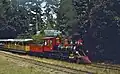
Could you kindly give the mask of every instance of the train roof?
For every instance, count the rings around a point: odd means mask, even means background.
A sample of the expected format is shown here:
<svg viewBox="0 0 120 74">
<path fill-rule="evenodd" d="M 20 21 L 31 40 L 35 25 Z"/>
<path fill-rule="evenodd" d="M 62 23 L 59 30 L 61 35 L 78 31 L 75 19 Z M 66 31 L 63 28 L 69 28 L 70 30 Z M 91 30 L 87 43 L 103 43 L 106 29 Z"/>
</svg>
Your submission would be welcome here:
<svg viewBox="0 0 120 74">
<path fill-rule="evenodd" d="M 32 41 L 34 39 L 0 39 L 0 42 L 21 42 Z"/>
<path fill-rule="evenodd" d="M 33 39 L 0 39 L 0 42 L 22 42 L 33 41 Z M 46 40 L 56 38 L 54 37 L 43 37 L 42 39 Z"/>
<path fill-rule="evenodd" d="M 52 39 L 56 37 L 54 37 L 44 37 L 41 39 Z"/>
</svg>

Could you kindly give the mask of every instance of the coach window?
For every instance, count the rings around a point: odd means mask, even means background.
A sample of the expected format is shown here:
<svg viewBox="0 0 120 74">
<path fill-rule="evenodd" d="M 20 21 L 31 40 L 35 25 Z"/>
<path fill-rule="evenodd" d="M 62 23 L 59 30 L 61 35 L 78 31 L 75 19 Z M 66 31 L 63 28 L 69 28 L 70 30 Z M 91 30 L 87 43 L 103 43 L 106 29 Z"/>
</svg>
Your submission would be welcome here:
<svg viewBox="0 0 120 74">
<path fill-rule="evenodd" d="M 68 44 L 68 40 L 66 38 L 65 40 L 65 44 Z"/>
<path fill-rule="evenodd" d="M 56 43 L 60 43 L 60 42 L 59 38 L 56 38 Z"/>
<path fill-rule="evenodd" d="M 52 46 L 52 40 L 50 40 L 50 46 Z"/>
</svg>

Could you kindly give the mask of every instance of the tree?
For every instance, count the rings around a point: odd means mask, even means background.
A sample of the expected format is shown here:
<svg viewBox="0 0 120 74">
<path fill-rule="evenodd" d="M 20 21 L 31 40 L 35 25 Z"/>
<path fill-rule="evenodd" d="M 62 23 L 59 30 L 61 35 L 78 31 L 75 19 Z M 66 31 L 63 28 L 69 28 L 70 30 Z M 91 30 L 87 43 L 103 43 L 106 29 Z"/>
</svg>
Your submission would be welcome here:
<svg viewBox="0 0 120 74">
<path fill-rule="evenodd" d="M 44 18 L 45 22 L 48 27 L 50 26 L 54 29 L 58 29 L 57 28 L 56 24 L 57 26 L 57 15 L 59 7 L 60 1 L 61 0 L 45 0 L 45 6 L 43 7 L 45 10 L 46 11 L 42 14 L 44 14 Z"/>
<path fill-rule="evenodd" d="M 10 3 L 10 1 L 8 0 L 1 0 L 0 3 L 0 11 L 1 9 L 0 16 L 0 25 L 1 23 L 0 28 L 0 38 L 9 38 L 8 33 L 11 33 L 10 37 L 11 36 L 13 39 L 14 35 L 17 35 L 13 32 L 15 32 L 15 28 L 9 25 L 8 24 L 8 14 L 6 14 L 9 10 L 11 6 Z M 3 35 L 3 33 L 4 33 L 4 34 Z M 13 35 L 13 33 L 14 33 L 14 34 Z"/>
<path fill-rule="evenodd" d="M 118 8 L 120 5 L 118 0 L 115 1 L 111 0 L 98 0 L 100 1 L 92 0 L 88 1 L 86 0 L 82 0 L 82 2 L 77 0 L 78 1 L 74 0 L 75 4 L 74 3 L 77 12 L 77 16 L 81 16 L 80 17 L 76 19 L 81 20 L 80 22 L 81 24 L 82 20 L 83 20 L 83 29 L 84 27 L 86 31 L 87 29 L 87 33 L 85 33 L 85 34 L 88 40 L 89 37 L 89 41 L 88 41 L 84 43 L 88 43 L 87 45 L 89 46 L 88 49 L 93 49 L 89 51 L 91 52 L 92 51 L 97 54 L 93 56 L 97 56 L 96 60 L 97 58 L 106 59 L 114 59 L 115 57 L 114 55 L 114 58 L 110 58 L 110 55 L 113 54 L 114 51 L 116 55 L 117 53 L 115 52 L 118 52 L 118 48 L 116 48 L 120 46 L 117 46 L 119 39 L 118 40 L 119 34 L 118 36 L 119 30 L 118 32 L 119 28 L 119 21 L 118 19 L 120 15 L 119 14 Z M 84 22 L 87 22 L 83 19 L 81 19 L 82 18 L 81 15 L 82 11 L 79 10 L 83 7 L 79 5 L 85 4 L 83 3 L 86 2 L 88 7 L 86 8 L 88 8 L 85 13 L 87 18 L 86 20 L 88 21 L 87 24 L 84 24 Z M 115 44 L 111 44 L 112 41 Z M 92 45 L 91 43 L 92 41 Z M 94 43 L 94 47 L 93 45 Z M 112 55 L 111 57 L 113 57 Z M 91 46 L 93 47 L 90 47 Z M 113 50 L 114 49 L 116 50 Z"/>
<path fill-rule="evenodd" d="M 29 31 L 30 29 L 29 33 L 30 31 L 32 35 L 36 34 L 36 32 L 40 30 L 40 29 L 44 27 L 40 27 L 43 26 L 44 23 L 42 18 L 43 14 L 42 15 L 41 3 L 44 1 L 33 0 L 35 1 L 29 1 L 24 3 L 25 8 L 26 8 L 29 20 L 29 24 L 31 24 L 30 27 Z"/>
<path fill-rule="evenodd" d="M 15 0 L 11 0 L 11 7 L 8 12 L 9 13 L 5 13 L 9 16 L 7 16 L 8 25 L 9 25 L 15 28 L 17 32 L 17 35 L 27 36 L 27 38 L 33 36 L 31 35 L 36 34 L 36 30 L 40 29 L 40 26 L 43 22 L 41 16 L 42 16 L 41 11 L 41 6 L 40 6 L 42 2 L 43 1 L 36 1 L 38 0 L 30 1 L 26 0 L 22 1 Z M 22 36 L 18 36 L 20 37 Z"/>
<path fill-rule="evenodd" d="M 33 35 L 32 38 L 33 39 L 35 43 L 40 43 L 45 41 L 42 39 L 45 35 L 44 33 L 41 33 L 37 35 Z"/>
<path fill-rule="evenodd" d="M 58 25 L 57 25 L 59 30 L 63 32 L 63 34 L 68 35 L 66 36 L 70 36 L 72 32 L 72 29 L 73 25 L 76 25 L 74 24 L 76 20 L 74 16 L 76 15 L 75 10 L 73 7 L 72 2 L 72 0 L 61 0 L 60 5 L 60 7 L 57 15 L 58 19 L 57 17 L 58 21 Z"/>
</svg>

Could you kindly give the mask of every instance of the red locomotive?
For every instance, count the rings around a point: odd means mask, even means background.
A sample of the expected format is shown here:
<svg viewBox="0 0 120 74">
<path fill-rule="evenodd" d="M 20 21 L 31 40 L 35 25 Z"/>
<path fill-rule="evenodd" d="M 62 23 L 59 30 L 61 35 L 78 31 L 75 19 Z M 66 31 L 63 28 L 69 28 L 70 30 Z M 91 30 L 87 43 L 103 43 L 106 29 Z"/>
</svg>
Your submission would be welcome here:
<svg viewBox="0 0 120 74">
<path fill-rule="evenodd" d="M 83 48 L 83 41 L 81 40 L 76 41 L 76 43 L 71 42 L 73 41 L 69 42 L 69 39 L 66 39 L 62 40 L 61 38 L 57 37 L 43 37 L 42 39 L 44 42 L 40 44 L 37 44 L 33 43 L 33 39 L 1 39 L 0 42 L 3 43 L 4 43 L 4 48 L 7 48 L 4 50 L 18 52 L 26 53 L 30 55 L 42 57 L 57 59 L 71 61 L 79 63 L 91 63 L 91 62 L 88 57 L 88 56 L 85 55 Z"/>
</svg>

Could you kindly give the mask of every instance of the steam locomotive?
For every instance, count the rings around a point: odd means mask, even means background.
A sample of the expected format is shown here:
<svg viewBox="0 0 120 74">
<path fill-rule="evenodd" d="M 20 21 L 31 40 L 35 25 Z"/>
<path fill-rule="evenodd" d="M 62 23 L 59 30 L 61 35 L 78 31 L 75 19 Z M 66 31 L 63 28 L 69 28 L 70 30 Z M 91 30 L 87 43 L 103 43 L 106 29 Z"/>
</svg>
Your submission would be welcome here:
<svg viewBox="0 0 120 74">
<path fill-rule="evenodd" d="M 68 39 L 67 38 L 63 39 L 59 37 L 44 37 L 40 39 L 44 41 L 43 42 L 38 44 L 39 43 L 34 43 L 34 40 L 32 39 L 0 39 L 0 43 L 4 44 L 0 47 L 2 49 L 0 50 L 10 51 L 20 53 L 28 54 L 32 56 L 36 56 L 40 57 L 49 58 L 63 60 L 72 62 L 81 63 L 85 63 L 90 64 L 91 62 L 88 57 L 84 52 L 83 44 L 83 40 L 81 39 L 78 40 L 74 42 L 71 39 L 71 41 Z"/>
</svg>

